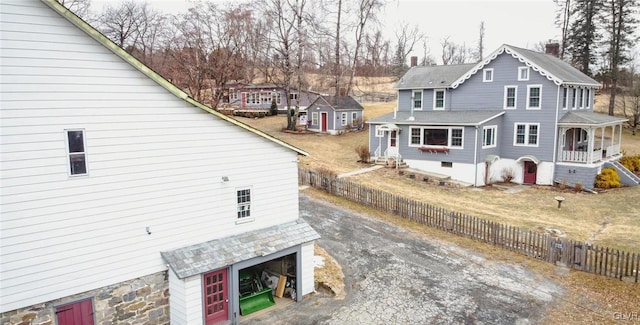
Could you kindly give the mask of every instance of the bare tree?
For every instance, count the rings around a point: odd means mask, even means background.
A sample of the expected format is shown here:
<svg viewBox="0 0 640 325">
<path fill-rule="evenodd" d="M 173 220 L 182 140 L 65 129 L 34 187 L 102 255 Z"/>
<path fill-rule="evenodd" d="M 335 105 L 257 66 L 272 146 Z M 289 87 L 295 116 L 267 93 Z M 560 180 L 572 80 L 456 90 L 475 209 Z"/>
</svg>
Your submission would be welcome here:
<svg viewBox="0 0 640 325">
<path fill-rule="evenodd" d="M 477 51 L 476 62 L 481 62 L 484 57 L 483 50 L 484 52 L 484 41 L 485 29 L 485 25 L 484 21 L 481 21 L 479 28 L 479 32 L 478 47 Z"/>
<path fill-rule="evenodd" d="M 349 81 L 347 85 L 346 94 L 350 94 L 356 72 L 360 51 L 364 35 L 366 35 L 366 28 L 368 22 L 376 20 L 376 14 L 383 4 L 380 0 L 358 0 L 357 16 L 358 20 L 355 30 L 355 36 L 354 53 L 352 58 L 351 71 Z"/>
<path fill-rule="evenodd" d="M 91 0 L 56 0 L 61 4 L 68 9 L 73 12 L 78 16 L 86 20 L 88 18 L 90 12 L 89 11 Z"/>
<path fill-rule="evenodd" d="M 413 51 L 415 45 L 420 42 L 425 38 L 424 34 L 420 32 L 418 26 L 416 25 L 411 28 L 408 24 L 402 23 L 395 32 L 396 42 L 396 48 L 393 65 L 394 65 L 394 75 L 399 76 L 403 74 L 405 69 L 407 56 Z"/>
<path fill-rule="evenodd" d="M 119 46 L 126 50 L 130 50 L 134 47 L 137 40 L 137 29 L 143 16 L 142 10 L 142 6 L 146 6 L 146 3 L 139 3 L 133 0 L 126 0 L 117 5 L 107 4 L 102 14 L 98 16 L 97 20 L 98 28 L 108 37 Z"/>
<path fill-rule="evenodd" d="M 569 31 L 569 27 L 571 23 L 572 15 L 571 0 L 554 0 L 554 2 L 558 8 L 556 12 L 556 25 L 561 28 L 561 40 L 560 59 L 564 59 L 565 53 L 565 48 L 567 48 L 567 43 Z"/>
</svg>

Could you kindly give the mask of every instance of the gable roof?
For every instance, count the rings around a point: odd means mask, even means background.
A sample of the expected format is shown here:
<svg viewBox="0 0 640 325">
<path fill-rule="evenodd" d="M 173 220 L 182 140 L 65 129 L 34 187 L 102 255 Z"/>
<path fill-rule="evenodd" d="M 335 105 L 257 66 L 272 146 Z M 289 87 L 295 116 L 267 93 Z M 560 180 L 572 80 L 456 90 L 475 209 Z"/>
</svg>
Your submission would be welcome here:
<svg viewBox="0 0 640 325">
<path fill-rule="evenodd" d="M 474 66 L 467 72 L 452 83 L 452 88 L 456 88 L 496 58 L 501 54 L 506 53 L 538 72 L 557 85 L 567 85 L 581 87 L 601 87 L 600 83 L 586 75 L 566 62 L 552 55 L 516 47 L 504 44 L 485 59 Z"/>
<path fill-rule="evenodd" d="M 45 4 L 67 20 L 90 36 L 126 62 L 177 97 L 192 105 L 209 113 L 223 120 L 282 146 L 302 155 L 309 156 L 307 152 L 246 124 L 218 112 L 192 98 L 185 92 L 176 86 L 117 45 L 100 32 L 74 13 L 55 0 L 40 0 Z"/>
<path fill-rule="evenodd" d="M 310 106 L 329 107 L 336 111 L 343 111 L 364 110 L 363 106 L 350 96 L 319 96 Z"/>
<path fill-rule="evenodd" d="M 451 87 L 452 83 L 457 80 L 475 66 L 475 64 L 458 64 L 456 65 L 415 66 L 408 70 L 396 84 L 394 88 L 399 90 L 404 89 L 422 89 L 443 88 L 447 88 Z"/>
</svg>

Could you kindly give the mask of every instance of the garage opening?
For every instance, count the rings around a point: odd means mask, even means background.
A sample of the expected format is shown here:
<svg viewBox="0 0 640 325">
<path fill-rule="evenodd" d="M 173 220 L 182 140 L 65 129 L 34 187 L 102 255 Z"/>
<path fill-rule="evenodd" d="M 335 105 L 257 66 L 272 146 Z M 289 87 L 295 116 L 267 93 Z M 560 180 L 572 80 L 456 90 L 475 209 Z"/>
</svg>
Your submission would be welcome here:
<svg viewBox="0 0 640 325">
<path fill-rule="evenodd" d="M 267 310 L 273 307 L 283 307 L 296 301 L 296 281 L 297 277 L 296 270 L 296 252 L 288 255 L 242 269 L 238 271 L 239 293 L 239 301 L 240 315 L 245 316 L 261 310 Z"/>
</svg>

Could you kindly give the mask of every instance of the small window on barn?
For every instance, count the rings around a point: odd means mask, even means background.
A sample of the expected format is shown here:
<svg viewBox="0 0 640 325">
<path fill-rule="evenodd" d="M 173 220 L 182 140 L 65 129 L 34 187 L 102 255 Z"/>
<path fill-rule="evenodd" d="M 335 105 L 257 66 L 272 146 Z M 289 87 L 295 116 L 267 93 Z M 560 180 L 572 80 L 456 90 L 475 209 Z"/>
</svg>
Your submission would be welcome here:
<svg viewBox="0 0 640 325">
<path fill-rule="evenodd" d="M 251 216 L 251 189 L 247 188 L 237 190 L 237 219 L 247 218 Z"/>
<path fill-rule="evenodd" d="M 87 175 L 87 164 L 85 144 L 85 139 L 84 130 L 80 129 L 74 130 L 66 130 L 67 147 L 67 151 L 69 166 L 69 175 Z"/>
<path fill-rule="evenodd" d="M 442 161 L 441 163 L 441 167 L 450 168 L 454 167 L 453 166 L 453 163 L 452 162 L 448 162 Z"/>
<path fill-rule="evenodd" d="M 290 93 L 289 95 L 289 99 L 292 100 L 298 100 L 299 96 L 298 93 Z"/>
<path fill-rule="evenodd" d="M 341 124 L 342 126 L 346 126 L 348 123 L 348 119 L 347 121 L 348 114 L 346 113 L 341 113 Z"/>
<path fill-rule="evenodd" d="M 358 116 L 357 112 L 352 112 L 351 121 L 352 126 L 354 127 L 358 127 L 359 125 Z"/>
<path fill-rule="evenodd" d="M 318 125 L 318 116 L 319 118 L 318 112 L 312 112 L 311 124 L 314 125 Z"/>
</svg>

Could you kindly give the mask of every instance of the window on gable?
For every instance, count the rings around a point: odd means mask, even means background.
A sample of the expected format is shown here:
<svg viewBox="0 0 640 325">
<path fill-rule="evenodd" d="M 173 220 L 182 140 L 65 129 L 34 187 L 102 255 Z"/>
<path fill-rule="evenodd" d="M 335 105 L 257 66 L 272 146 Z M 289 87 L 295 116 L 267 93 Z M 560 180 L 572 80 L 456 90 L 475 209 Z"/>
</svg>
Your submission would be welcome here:
<svg viewBox="0 0 640 325">
<path fill-rule="evenodd" d="M 561 106 L 562 104 L 562 108 L 566 110 L 567 109 L 568 101 L 568 97 L 569 89 L 567 88 L 563 88 L 562 101 Z"/>
<path fill-rule="evenodd" d="M 483 128 L 483 141 L 482 148 L 487 148 L 496 147 L 497 127 L 498 126 L 487 126 Z"/>
<path fill-rule="evenodd" d="M 237 218 L 241 219 L 242 218 L 251 217 L 251 190 L 248 188 L 243 189 L 237 190 Z"/>
<path fill-rule="evenodd" d="M 83 175 L 87 174 L 87 161 L 86 156 L 85 141 L 84 130 L 80 129 L 78 130 L 66 130 L 67 146 L 67 150 L 69 165 L 69 175 Z"/>
<path fill-rule="evenodd" d="M 517 86 L 505 86 L 504 91 L 504 109 L 514 109 L 516 108 L 517 98 Z"/>
<path fill-rule="evenodd" d="M 312 112 L 312 113 L 311 117 L 312 115 L 311 124 L 314 125 L 318 125 L 318 119 L 319 115 L 318 112 Z"/>
<path fill-rule="evenodd" d="M 420 90 L 414 90 L 412 93 L 412 99 L 413 103 L 412 104 L 414 109 L 421 110 L 422 108 L 422 102 L 423 92 Z"/>
<path fill-rule="evenodd" d="M 445 91 L 443 90 L 435 90 L 434 93 L 434 110 L 440 110 L 444 109 L 445 105 Z"/>
<path fill-rule="evenodd" d="M 529 79 L 529 67 L 519 67 L 518 70 L 518 81 L 528 81 Z"/>
<path fill-rule="evenodd" d="M 492 82 L 493 80 L 493 68 L 488 68 L 483 70 L 483 82 Z"/>
<path fill-rule="evenodd" d="M 519 146 L 538 146 L 538 134 L 539 124 L 535 123 L 515 123 L 515 134 L 514 145 Z"/>
<path fill-rule="evenodd" d="M 527 86 L 527 109 L 540 109 L 541 107 L 541 85 L 531 85 Z"/>
<path fill-rule="evenodd" d="M 348 123 L 348 118 L 347 120 L 348 114 L 346 112 L 342 112 L 344 113 L 341 113 L 341 124 L 342 126 L 346 126 Z"/>
</svg>

